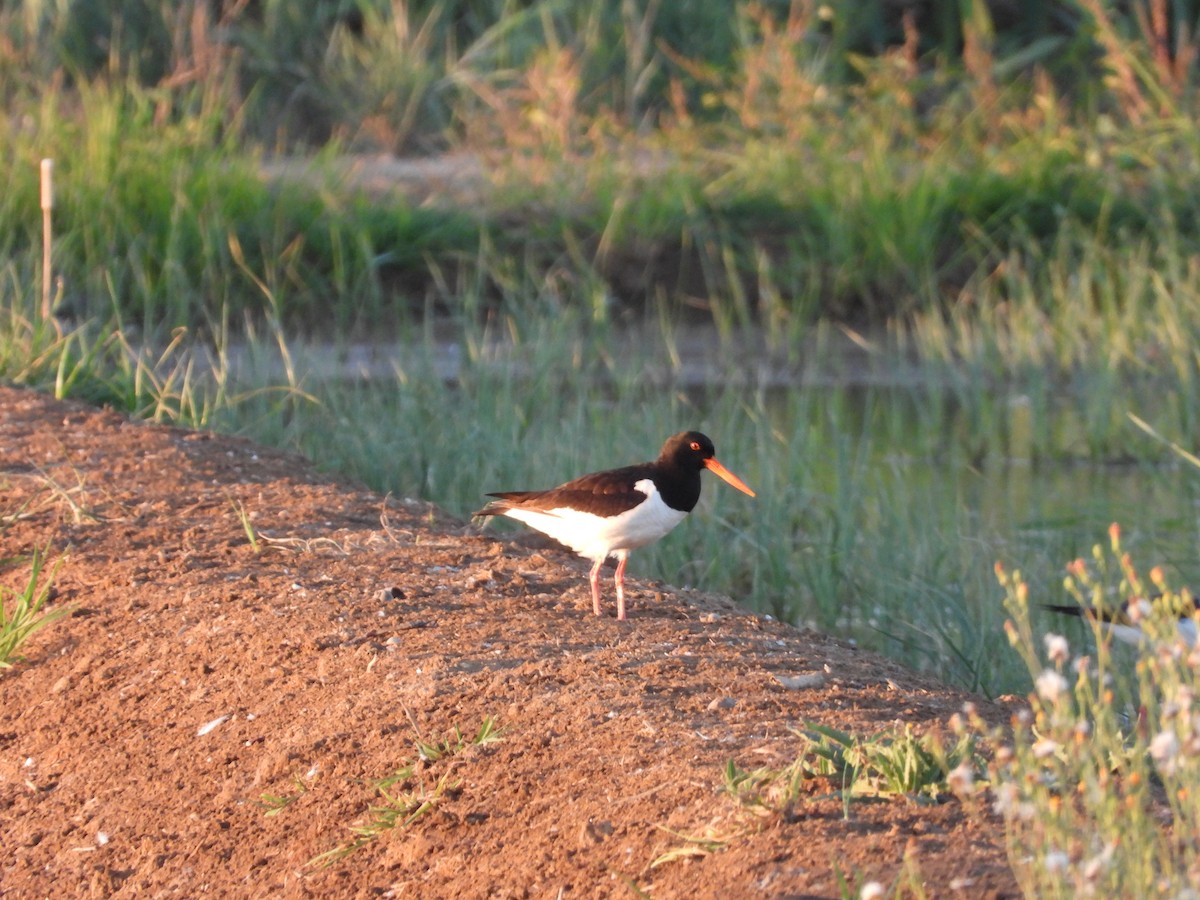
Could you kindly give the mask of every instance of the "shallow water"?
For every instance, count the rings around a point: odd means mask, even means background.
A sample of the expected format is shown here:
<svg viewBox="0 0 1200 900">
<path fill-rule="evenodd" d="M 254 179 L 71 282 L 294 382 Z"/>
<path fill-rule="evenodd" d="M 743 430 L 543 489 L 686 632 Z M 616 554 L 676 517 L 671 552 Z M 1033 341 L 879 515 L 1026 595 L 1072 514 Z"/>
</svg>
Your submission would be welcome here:
<svg viewBox="0 0 1200 900">
<path fill-rule="evenodd" d="M 1062 585 L 1066 563 L 1078 557 L 1092 558 L 1094 545 L 1108 543 L 1109 524 L 1120 523 L 1124 546 L 1142 572 L 1163 564 L 1172 586 L 1200 583 L 1196 554 L 1200 532 L 1200 470 L 1159 453 L 1156 462 L 1097 462 L 1068 455 L 1046 458 L 1047 437 L 1034 438 L 1021 397 L 986 415 L 959 398 L 944 404 L 944 388 L 827 387 L 805 399 L 795 389 L 772 404 L 775 428 L 804 437 L 808 445 L 777 480 L 794 487 L 784 501 L 795 513 L 769 512 L 769 520 L 792 525 L 758 540 L 754 551 L 767 559 L 769 576 L 751 586 L 756 604 L 784 617 L 837 633 L 973 688 L 995 693 L 1024 690 L 1029 677 L 1007 648 L 1003 632 L 1005 612 L 993 569 L 996 561 L 1023 572 L 1031 587 L 1031 603 L 1069 602 Z M 1080 623 L 1037 613 L 1034 628 L 1066 632 L 1076 643 L 1091 640 Z M 1071 432 L 1071 415 L 1056 415 L 1053 440 L 1062 448 L 1087 447 L 1087 441 Z"/>
</svg>

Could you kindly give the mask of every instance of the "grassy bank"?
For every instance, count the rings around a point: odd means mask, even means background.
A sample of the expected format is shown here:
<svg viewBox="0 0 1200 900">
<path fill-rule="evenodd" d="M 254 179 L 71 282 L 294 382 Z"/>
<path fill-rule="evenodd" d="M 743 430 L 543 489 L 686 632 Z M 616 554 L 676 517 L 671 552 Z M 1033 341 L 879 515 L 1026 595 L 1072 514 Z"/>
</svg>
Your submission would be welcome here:
<svg viewBox="0 0 1200 900">
<path fill-rule="evenodd" d="M 1089 4 L 1057 11 L 1056 22 L 995 23 L 983 5 L 929 4 L 908 20 L 890 20 L 883 3 L 822 6 L 595 4 L 585 13 L 540 3 L 518 14 L 502 4 L 404 6 L 316 4 L 314 17 L 271 3 L 255 14 L 197 3 L 132 5 L 119 13 L 86 14 L 29 2 L 0 17 L 9 50 L 2 82 L 10 113 L 0 125 L 11 179 L 0 203 L 0 246 L 25 284 L 36 270 L 37 160 L 53 156 L 59 169 L 57 266 L 69 311 L 102 319 L 112 310 L 147 329 L 242 327 L 243 319 L 276 319 L 290 330 L 393 331 L 433 307 L 467 312 L 465 294 L 493 308 L 515 297 L 538 310 L 583 305 L 595 319 L 697 315 L 725 330 L 764 321 L 781 340 L 793 340 L 818 318 L 909 323 L 914 317 L 953 316 L 964 305 L 1000 317 L 1032 288 L 1043 311 L 1056 303 L 1046 284 L 1079 257 L 1092 258 L 1110 281 L 1133 259 L 1161 269 L 1160 248 L 1183 259 L 1195 249 L 1197 147 L 1186 68 L 1156 57 L 1136 18 L 1113 20 Z M 482 192 L 467 209 L 414 204 L 411 194 L 360 196 L 319 161 L 341 153 L 413 150 L 420 147 L 471 151 L 484 162 Z M 263 159 L 320 152 L 304 184 L 265 184 L 257 172 Z M 1106 285 L 1075 294 L 1075 307 L 1105 313 Z M 1181 61 L 1190 50 L 1182 36 L 1174 44 Z"/>
</svg>

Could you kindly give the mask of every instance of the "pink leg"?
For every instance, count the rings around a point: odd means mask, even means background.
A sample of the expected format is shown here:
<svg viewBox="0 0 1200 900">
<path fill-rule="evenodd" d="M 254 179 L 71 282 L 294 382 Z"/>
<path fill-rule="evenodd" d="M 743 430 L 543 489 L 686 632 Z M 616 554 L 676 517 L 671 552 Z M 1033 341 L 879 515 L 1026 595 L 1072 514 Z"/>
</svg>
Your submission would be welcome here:
<svg viewBox="0 0 1200 900">
<path fill-rule="evenodd" d="M 592 593 L 594 615 L 601 616 L 600 595 L 600 585 L 599 580 L 600 570 L 604 561 L 603 557 L 596 561 L 590 573 L 590 581 Z"/>
<path fill-rule="evenodd" d="M 618 620 L 622 620 L 626 619 L 623 582 L 627 556 L 621 555 L 618 560 L 615 576 L 616 592 L 617 596 Z"/>
</svg>

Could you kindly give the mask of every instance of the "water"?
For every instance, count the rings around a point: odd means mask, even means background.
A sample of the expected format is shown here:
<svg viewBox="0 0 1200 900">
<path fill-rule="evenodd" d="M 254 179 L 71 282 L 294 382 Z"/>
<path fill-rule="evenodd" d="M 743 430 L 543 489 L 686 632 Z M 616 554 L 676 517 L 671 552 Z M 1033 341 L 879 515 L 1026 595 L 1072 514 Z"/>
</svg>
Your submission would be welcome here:
<svg viewBox="0 0 1200 900">
<path fill-rule="evenodd" d="M 1200 470 L 1179 462 L 1093 462 L 1064 455 L 1063 448 L 1088 447 L 1088 442 L 1070 429 L 1070 395 L 1044 405 L 1061 449 L 1055 459 L 1032 433 L 1044 428 L 1030 421 L 1024 396 L 995 403 L 987 414 L 946 388 L 828 386 L 818 390 L 795 388 L 767 404 L 773 428 L 788 436 L 768 451 L 763 467 L 769 486 L 763 529 L 739 554 L 752 554 L 759 564 L 740 587 L 756 606 L 793 621 L 834 632 L 954 682 L 992 694 L 1025 690 L 1029 676 L 1007 649 L 1003 632 L 1004 611 L 993 567 L 997 561 L 1026 573 L 1033 603 L 1064 602 L 1062 580 L 1069 560 L 1090 557 L 1114 521 L 1122 525 L 1125 546 L 1142 572 L 1162 563 L 1174 585 L 1200 583 L 1196 559 Z M 1077 642 L 1086 638 L 1078 622 L 1037 616 L 1039 627 L 1067 632 Z M 754 531 L 754 519 L 739 526 Z"/>
<path fill-rule="evenodd" d="M 1164 565 L 1174 586 L 1200 583 L 1196 561 L 1199 472 L 1184 466 L 1101 465 L 1064 463 L 1034 465 L 1000 460 L 981 467 L 917 461 L 878 466 L 872 498 L 862 501 L 865 563 L 859 569 L 859 590 L 844 594 L 843 628 L 872 647 L 967 686 L 993 693 L 1021 691 L 1027 684 L 1026 674 L 1008 654 L 1001 628 L 1006 617 L 993 571 L 995 561 L 1024 573 L 1030 585 L 1032 603 L 1071 602 L 1062 586 L 1066 563 L 1079 557 L 1091 560 L 1094 545 L 1107 543 L 1108 526 L 1115 521 L 1122 526 L 1123 544 L 1143 574 L 1156 564 Z M 1080 623 L 1049 614 L 1034 617 L 1039 628 L 1068 634 L 1078 647 L 1088 639 Z M 869 608 L 872 622 L 853 621 Z M 859 598 L 888 598 L 865 603 Z"/>
</svg>

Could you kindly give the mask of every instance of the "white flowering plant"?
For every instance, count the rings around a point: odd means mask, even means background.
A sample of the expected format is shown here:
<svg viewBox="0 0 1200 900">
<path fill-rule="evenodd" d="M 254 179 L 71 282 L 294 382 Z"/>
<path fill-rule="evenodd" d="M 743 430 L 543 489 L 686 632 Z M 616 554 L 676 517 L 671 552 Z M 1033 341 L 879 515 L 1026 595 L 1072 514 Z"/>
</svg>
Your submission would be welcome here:
<svg viewBox="0 0 1200 900">
<path fill-rule="evenodd" d="M 1172 591 L 1160 567 L 1143 579 L 1122 547 L 1119 526 L 1110 527 L 1108 546 L 1096 545 L 1090 561 L 1077 560 L 1068 565 L 1065 586 L 1093 631 L 1087 652 L 1073 656 L 1068 638 L 1052 633 L 1036 638 L 1027 585 L 1019 573 L 995 566 L 1008 614 L 1006 636 L 1028 666 L 1034 688 L 1012 717 L 1009 727 L 991 733 L 995 752 L 988 772 L 993 810 L 1003 818 L 1010 860 L 1027 896 L 1194 896 L 1200 889 L 1200 703 L 1196 703 L 1200 648 L 1180 626 L 1180 617 L 1195 616 L 1195 602 L 1187 591 Z M 1134 631 L 1136 647 L 1114 649 L 1114 636 L 1129 640 L 1113 623 Z M 986 728 L 977 716 L 973 726 Z"/>
</svg>

